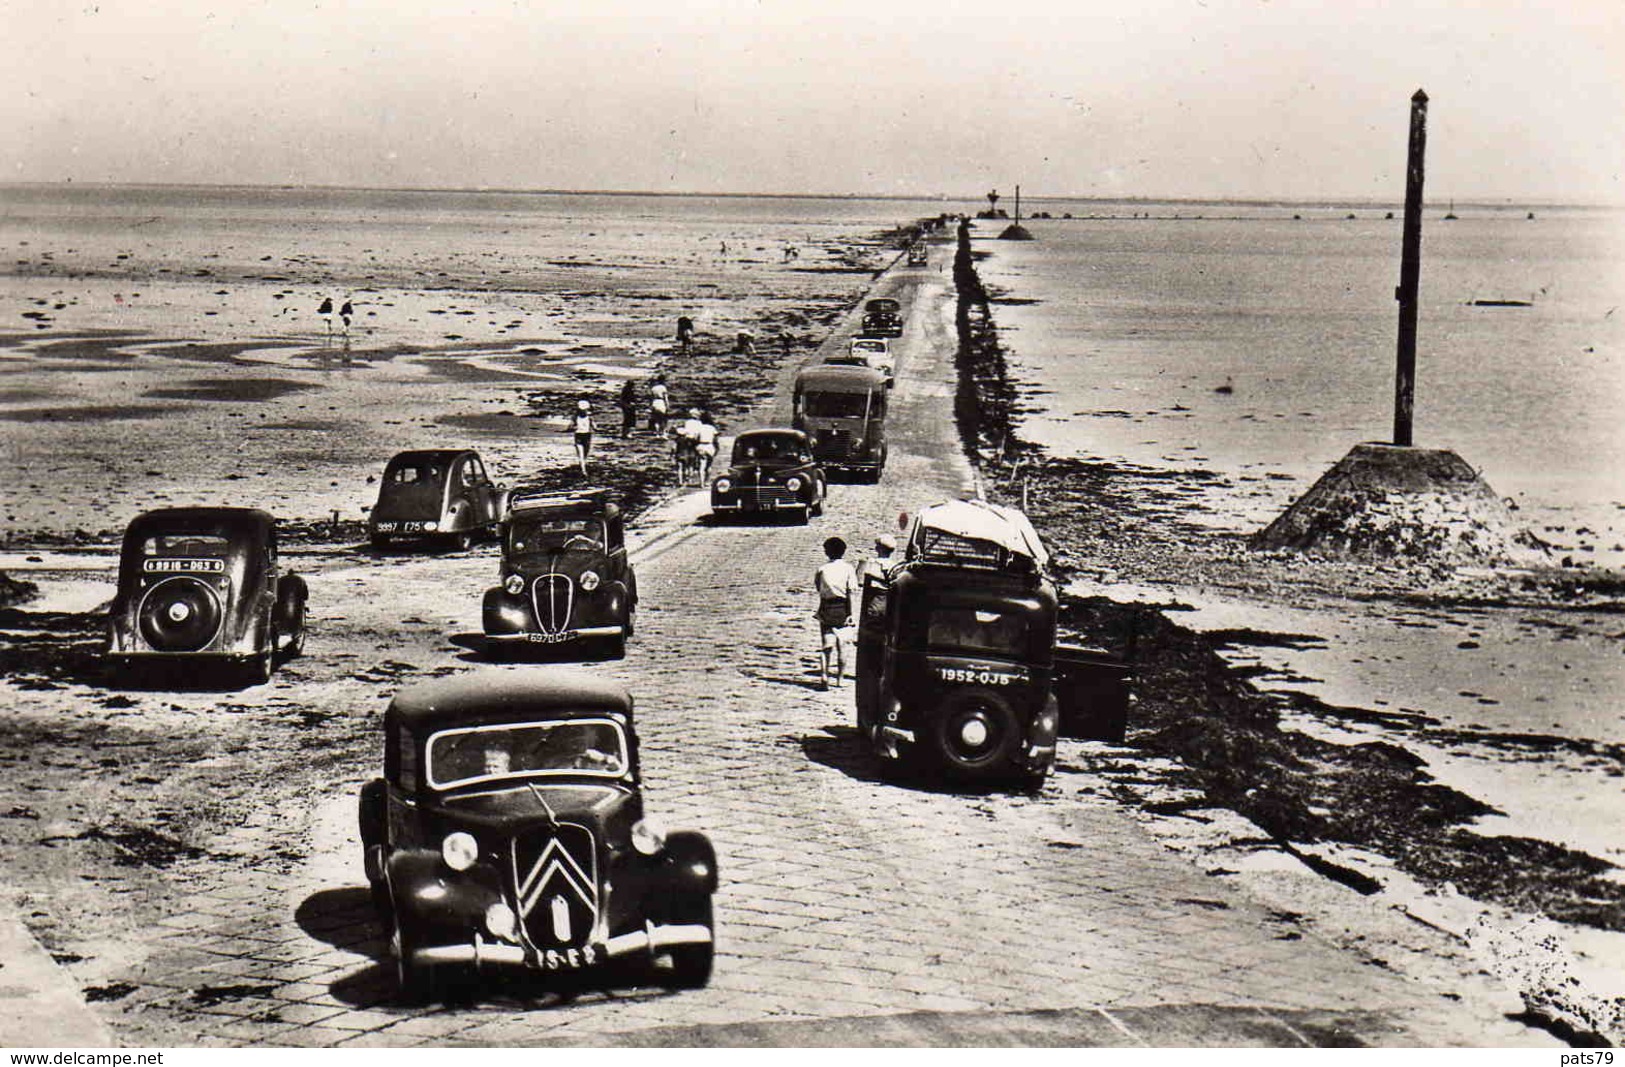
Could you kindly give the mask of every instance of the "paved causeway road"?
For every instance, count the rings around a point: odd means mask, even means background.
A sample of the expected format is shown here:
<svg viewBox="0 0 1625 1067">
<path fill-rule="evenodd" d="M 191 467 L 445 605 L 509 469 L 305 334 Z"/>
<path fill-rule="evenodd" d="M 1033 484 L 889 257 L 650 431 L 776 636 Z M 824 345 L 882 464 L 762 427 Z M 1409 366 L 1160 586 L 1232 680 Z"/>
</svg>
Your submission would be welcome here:
<svg viewBox="0 0 1625 1067">
<path fill-rule="evenodd" d="M 831 532 L 860 547 L 920 504 L 969 491 L 972 481 L 952 428 L 953 296 L 941 246 L 927 269 L 895 267 L 878 286 L 902 299 L 907 315 L 894 405 L 891 462 L 880 486 L 834 486 L 826 516 L 805 527 L 708 527 L 698 494 L 672 500 L 639 524 L 636 560 L 644 599 L 639 631 L 625 660 L 589 667 L 624 681 L 637 697 L 649 810 L 672 828 L 698 828 L 711 835 L 719 855 L 718 956 L 711 986 L 692 992 L 487 986 L 473 1002 L 423 1007 L 400 1006 L 366 897 L 353 827 L 354 787 L 371 768 L 348 767 L 326 797 L 282 800 L 215 851 L 261 856 L 288 845 L 300 861 L 280 867 L 200 860 L 173 868 L 173 895 L 128 967 L 129 995 L 91 1008 L 123 1043 L 330 1046 L 617 1044 L 1438 1045 L 1523 1043 L 1526 1031 L 1498 1016 L 1426 993 L 1360 956 L 1318 941 L 1161 846 L 1079 772 L 1059 772 L 1040 796 L 961 796 L 883 784 L 852 733 L 851 688 L 817 691 L 811 574 Z M 326 605 L 304 669 L 316 670 L 323 642 L 365 630 L 419 672 L 471 669 L 444 640 L 446 632 L 478 630 L 479 591 L 496 576 L 490 549 L 441 559 L 330 557 L 312 572 L 312 604 Z M 389 620 L 414 613 L 445 629 L 392 639 Z"/>
</svg>

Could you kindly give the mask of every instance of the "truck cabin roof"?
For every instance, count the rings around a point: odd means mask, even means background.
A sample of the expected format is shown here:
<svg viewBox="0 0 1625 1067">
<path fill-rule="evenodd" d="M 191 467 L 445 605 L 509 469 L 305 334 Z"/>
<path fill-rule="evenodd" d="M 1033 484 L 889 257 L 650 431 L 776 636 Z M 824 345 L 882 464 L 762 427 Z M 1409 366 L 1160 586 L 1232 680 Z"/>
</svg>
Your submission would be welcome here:
<svg viewBox="0 0 1625 1067">
<path fill-rule="evenodd" d="M 836 363 L 825 363 L 806 367 L 797 374 L 796 388 L 801 391 L 865 393 L 885 388 L 887 378 L 881 371 L 861 365 Z"/>
</svg>

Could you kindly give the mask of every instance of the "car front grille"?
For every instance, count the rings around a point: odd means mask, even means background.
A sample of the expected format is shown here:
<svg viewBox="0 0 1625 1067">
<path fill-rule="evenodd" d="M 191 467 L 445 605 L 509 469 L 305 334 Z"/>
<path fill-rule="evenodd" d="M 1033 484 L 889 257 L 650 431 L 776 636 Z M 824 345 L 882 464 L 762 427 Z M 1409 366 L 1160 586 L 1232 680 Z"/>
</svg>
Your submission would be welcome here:
<svg viewBox="0 0 1625 1067">
<path fill-rule="evenodd" d="M 542 633 L 555 634 L 569 629 L 572 617 L 575 583 L 570 576 L 554 572 L 538 576 L 532 583 L 532 600 L 538 627 Z"/>
<path fill-rule="evenodd" d="M 515 836 L 512 846 L 512 871 L 515 905 L 526 937 L 532 946 L 541 951 L 587 945 L 597 924 L 600 903 L 596 865 L 596 852 L 591 831 L 577 824 L 561 823 L 554 827 L 543 827 Z"/>
<path fill-rule="evenodd" d="M 741 488 L 741 495 L 751 503 L 758 507 L 771 507 L 781 503 L 793 502 L 795 496 L 787 488 L 781 485 L 760 485 Z"/>
</svg>

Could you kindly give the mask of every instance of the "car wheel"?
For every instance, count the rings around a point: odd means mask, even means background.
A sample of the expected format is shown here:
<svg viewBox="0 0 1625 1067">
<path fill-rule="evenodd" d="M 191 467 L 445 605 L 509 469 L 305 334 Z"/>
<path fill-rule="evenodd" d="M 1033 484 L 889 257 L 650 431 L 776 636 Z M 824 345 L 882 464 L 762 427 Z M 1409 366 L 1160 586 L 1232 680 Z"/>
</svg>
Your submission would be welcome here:
<svg viewBox="0 0 1625 1067">
<path fill-rule="evenodd" d="M 606 658 L 613 659 L 624 659 L 626 654 L 626 635 L 624 633 L 606 638 Z"/>
<path fill-rule="evenodd" d="M 388 535 L 379 533 L 372 533 L 369 538 L 371 547 L 376 550 L 386 550 L 390 543 L 390 538 Z"/>
<path fill-rule="evenodd" d="M 823 515 L 825 498 L 824 493 L 819 491 L 809 506 L 809 514 L 814 517 L 819 517 Z"/>
<path fill-rule="evenodd" d="M 635 636 L 636 616 L 636 610 L 635 606 L 628 607 L 624 621 L 624 626 L 625 636 L 628 638 Z"/>
<path fill-rule="evenodd" d="M 249 676 L 251 684 L 268 684 L 273 674 L 275 665 L 275 637 L 273 633 L 269 642 L 269 646 L 265 652 L 252 658 L 249 662 Z"/>
<path fill-rule="evenodd" d="M 413 954 L 418 946 L 416 933 L 407 925 L 397 921 L 394 933 L 394 944 L 397 984 L 402 1000 L 412 1004 L 422 1004 L 432 999 L 435 989 L 435 975 L 432 966 L 414 963 L 412 959 Z"/>
<path fill-rule="evenodd" d="M 456 551 L 467 551 L 472 547 L 473 536 L 470 531 L 464 531 L 450 536 L 449 541 L 450 546 Z"/>
<path fill-rule="evenodd" d="M 306 632 L 307 608 L 302 602 L 298 607 L 293 623 L 292 630 L 286 649 L 287 657 L 292 658 L 301 656 L 304 651 Z"/>
<path fill-rule="evenodd" d="M 796 510 L 795 514 L 797 525 L 806 525 L 810 522 L 811 512 L 811 505 L 806 505 Z"/>
<path fill-rule="evenodd" d="M 933 718 L 927 730 L 927 744 L 943 768 L 959 778 L 983 780 L 1009 773 L 1013 759 L 1021 743 L 1021 728 L 1015 712 L 1001 696 L 987 689 L 970 689 L 954 694 Z"/>
<path fill-rule="evenodd" d="M 703 944 L 675 946 L 669 950 L 669 969 L 660 974 L 660 983 L 668 989 L 702 989 L 708 982 L 713 968 L 714 942 L 707 942 Z M 712 900 L 707 895 L 702 902 L 684 911 L 689 912 L 675 920 L 686 925 L 702 925 L 714 932 Z"/>
</svg>

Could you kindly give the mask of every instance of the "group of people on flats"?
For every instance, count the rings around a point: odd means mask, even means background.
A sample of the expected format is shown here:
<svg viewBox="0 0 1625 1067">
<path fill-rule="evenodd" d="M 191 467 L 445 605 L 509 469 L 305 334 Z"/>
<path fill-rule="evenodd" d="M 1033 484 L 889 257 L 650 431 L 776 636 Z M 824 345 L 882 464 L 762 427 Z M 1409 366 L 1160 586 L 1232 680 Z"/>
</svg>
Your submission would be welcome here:
<svg viewBox="0 0 1625 1067">
<path fill-rule="evenodd" d="M 670 415 L 670 391 L 663 373 L 657 373 L 651 383 L 648 421 L 650 431 L 663 438 L 674 437 L 674 459 L 679 484 L 687 485 L 691 476 L 701 486 L 709 476 L 716 453 L 720 430 L 707 410 L 700 408 L 689 409 L 687 418 L 672 429 Z M 592 416 L 591 403 L 584 399 L 579 401 L 571 424 L 576 462 L 583 476 L 587 476 L 587 463 L 597 427 Z M 630 437 L 637 425 L 639 405 L 635 383 L 628 378 L 619 393 L 617 403 L 622 415 L 621 437 Z"/>
</svg>

